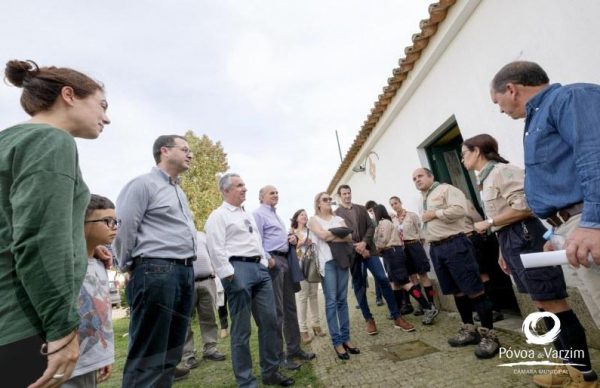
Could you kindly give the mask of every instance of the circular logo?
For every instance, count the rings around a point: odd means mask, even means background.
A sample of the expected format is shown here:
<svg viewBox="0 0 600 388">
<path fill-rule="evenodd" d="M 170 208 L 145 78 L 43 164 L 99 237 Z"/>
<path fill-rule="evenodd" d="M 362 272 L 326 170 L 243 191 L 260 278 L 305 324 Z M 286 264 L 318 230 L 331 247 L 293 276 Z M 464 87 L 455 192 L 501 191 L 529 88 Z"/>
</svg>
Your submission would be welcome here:
<svg viewBox="0 0 600 388">
<path fill-rule="evenodd" d="M 535 312 L 528 315 L 525 319 L 522 325 L 522 330 L 526 337 L 526 342 L 530 344 L 545 345 L 552 343 L 556 338 L 560 332 L 560 320 L 556 315 L 550 312 Z M 544 334 L 540 335 L 536 330 L 536 327 L 539 321 L 545 317 L 552 318 L 554 325 L 552 329 Z"/>
</svg>

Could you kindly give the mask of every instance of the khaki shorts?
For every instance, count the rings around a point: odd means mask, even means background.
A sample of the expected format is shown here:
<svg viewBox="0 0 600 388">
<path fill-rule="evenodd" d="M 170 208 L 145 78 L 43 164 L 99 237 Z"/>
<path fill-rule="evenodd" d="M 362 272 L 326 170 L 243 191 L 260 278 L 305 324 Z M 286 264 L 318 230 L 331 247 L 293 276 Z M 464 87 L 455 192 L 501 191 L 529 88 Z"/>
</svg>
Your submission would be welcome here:
<svg viewBox="0 0 600 388">
<path fill-rule="evenodd" d="M 572 269 L 573 276 L 569 276 L 569 283 L 575 285 L 579 290 L 593 320 L 598 328 L 600 328 L 600 274 L 594 270 L 590 270 L 582 266 L 578 269 Z M 563 236 L 566 240 L 571 233 L 573 233 L 580 223 L 581 214 L 571 217 L 565 224 L 564 224 L 554 230 L 555 234 Z"/>
</svg>

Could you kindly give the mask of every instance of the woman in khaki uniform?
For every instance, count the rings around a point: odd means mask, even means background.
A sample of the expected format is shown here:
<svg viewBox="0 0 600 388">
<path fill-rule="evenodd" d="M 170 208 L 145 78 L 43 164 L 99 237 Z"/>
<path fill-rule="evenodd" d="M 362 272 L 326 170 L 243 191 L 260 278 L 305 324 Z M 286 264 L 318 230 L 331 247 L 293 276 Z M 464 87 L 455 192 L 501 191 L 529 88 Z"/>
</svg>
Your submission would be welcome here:
<svg viewBox="0 0 600 388">
<path fill-rule="evenodd" d="M 487 219 L 474 224 L 475 229 L 480 232 L 490 229 L 497 234 L 501 252 L 499 264 L 505 273 L 511 274 L 520 292 L 529 294 L 538 309 L 554 313 L 560 321 L 560 332 L 554 342 L 557 352 L 565 349 L 582 350 L 571 354 L 584 356 L 565 360 L 564 362 L 589 365 L 590 361 L 585 332 L 578 319 L 566 301 L 567 296 L 565 279 L 561 267 L 557 266 L 524 269 L 520 253 L 541 252 L 545 243 L 543 236 L 546 230 L 540 220 L 534 217 L 527 203 L 524 192 L 524 173 L 522 169 L 511 164 L 499 155 L 497 141 L 489 134 L 480 134 L 464 141 L 462 148 L 463 165 L 470 171 L 479 170 L 478 180 Z M 566 376 L 566 369 L 564 374 L 547 374 L 534 376 L 534 382 L 541 386 L 553 386 L 559 383 L 557 377 Z M 548 330 L 552 329 L 554 322 L 552 318 L 546 316 L 545 321 Z"/>
<path fill-rule="evenodd" d="M 433 305 L 435 293 L 431 281 L 428 274 L 431 268 L 427 255 L 422 244 L 423 237 L 421 235 L 421 223 L 419 215 L 403 208 L 401 199 L 396 196 L 392 196 L 389 201 L 390 205 L 394 211 L 391 217 L 394 224 L 402 238 L 407 261 L 407 268 L 409 272 L 409 278 L 415 285 L 419 285 L 423 287 L 425 291 L 425 295 L 429 302 Z M 409 301 L 407 300 L 408 294 L 403 294 L 405 306 L 411 306 Z M 422 315 L 423 312 L 419 306 L 413 315 Z M 401 310 L 402 314 L 410 313 Z"/>
<path fill-rule="evenodd" d="M 409 280 L 409 272 L 407 268 L 407 257 L 404 251 L 402 239 L 396 227 L 393 223 L 384 205 L 375 205 L 374 210 L 375 219 L 378 223 L 375 232 L 375 242 L 377 250 L 383 258 L 388 276 L 391 283 L 396 301 L 399 307 L 403 303 L 401 290 L 403 290 L 418 302 L 424 312 L 424 317 L 422 321 L 424 325 L 431 325 L 438 312 L 434 305 L 430 303 L 420 289 L 413 283 Z"/>
</svg>

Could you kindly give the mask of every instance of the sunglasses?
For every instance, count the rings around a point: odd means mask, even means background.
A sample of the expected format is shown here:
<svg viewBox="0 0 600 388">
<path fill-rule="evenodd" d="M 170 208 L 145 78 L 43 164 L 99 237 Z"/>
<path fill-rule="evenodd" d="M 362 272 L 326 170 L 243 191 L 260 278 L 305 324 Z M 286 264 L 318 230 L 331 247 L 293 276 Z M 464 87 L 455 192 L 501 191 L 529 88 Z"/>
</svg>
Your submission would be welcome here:
<svg viewBox="0 0 600 388">
<path fill-rule="evenodd" d="M 248 229 L 249 233 L 253 234 L 253 230 L 251 222 L 249 220 L 245 219 L 244 222 L 245 224 Z"/>
</svg>

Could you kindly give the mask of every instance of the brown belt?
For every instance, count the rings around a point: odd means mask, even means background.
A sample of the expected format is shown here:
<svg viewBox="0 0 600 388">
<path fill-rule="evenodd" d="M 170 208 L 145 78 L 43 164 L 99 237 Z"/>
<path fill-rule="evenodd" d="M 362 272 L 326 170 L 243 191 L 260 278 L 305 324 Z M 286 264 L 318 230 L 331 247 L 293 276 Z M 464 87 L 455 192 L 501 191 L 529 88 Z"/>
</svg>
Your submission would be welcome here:
<svg viewBox="0 0 600 388">
<path fill-rule="evenodd" d="M 420 243 L 420 240 L 416 239 L 412 239 L 414 240 L 405 240 L 403 241 L 405 245 L 408 245 Z"/>
<path fill-rule="evenodd" d="M 583 212 L 583 202 L 581 202 L 565 208 L 560 210 L 555 214 L 545 220 L 550 224 L 550 225 L 554 227 L 558 227 L 563 224 L 567 222 L 570 218 Z"/>
</svg>

